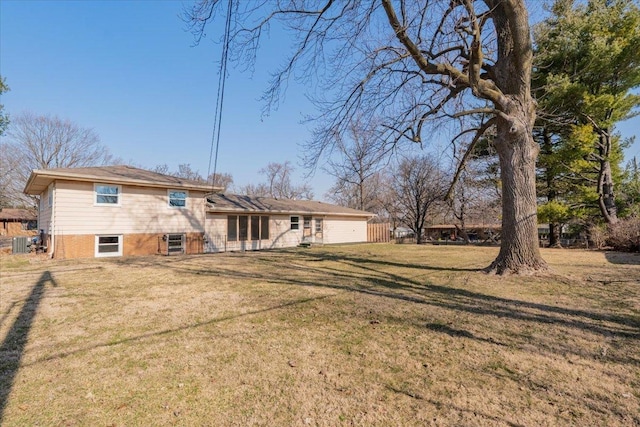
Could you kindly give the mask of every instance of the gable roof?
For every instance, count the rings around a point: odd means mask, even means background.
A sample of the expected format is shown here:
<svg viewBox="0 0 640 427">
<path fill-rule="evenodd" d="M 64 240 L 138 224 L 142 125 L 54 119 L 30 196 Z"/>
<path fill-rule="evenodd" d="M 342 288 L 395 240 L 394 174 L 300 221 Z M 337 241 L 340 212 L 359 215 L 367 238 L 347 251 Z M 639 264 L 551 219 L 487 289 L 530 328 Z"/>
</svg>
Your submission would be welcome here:
<svg viewBox="0 0 640 427">
<path fill-rule="evenodd" d="M 365 211 L 348 208 L 318 201 L 282 199 L 279 199 L 229 194 L 215 194 L 207 196 L 207 212 L 235 213 L 270 213 L 293 214 L 336 215 L 344 216 L 361 217 L 372 218 L 375 214 Z"/>
<path fill-rule="evenodd" d="M 37 220 L 37 214 L 32 210 L 27 209 L 9 208 L 2 208 L 0 211 L 0 221 L 32 221 Z"/>
<path fill-rule="evenodd" d="M 76 168 L 57 168 L 37 170 L 32 171 L 24 190 L 25 194 L 36 195 L 40 194 L 55 180 L 64 180 L 88 182 L 96 182 L 114 184 L 121 184 L 147 187 L 174 188 L 209 192 L 220 191 L 221 189 L 199 181 L 190 180 L 162 174 L 126 165 L 116 166 L 86 167 Z"/>
</svg>

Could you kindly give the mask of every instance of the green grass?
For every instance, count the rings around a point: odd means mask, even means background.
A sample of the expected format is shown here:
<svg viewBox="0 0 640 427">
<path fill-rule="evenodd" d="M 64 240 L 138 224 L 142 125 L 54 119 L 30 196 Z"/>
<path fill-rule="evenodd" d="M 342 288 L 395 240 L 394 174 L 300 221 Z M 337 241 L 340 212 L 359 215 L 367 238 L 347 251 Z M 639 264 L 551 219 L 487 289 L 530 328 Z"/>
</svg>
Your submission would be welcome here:
<svg viewBox="0 0 640 427">
<path fill-rule="evenodd" d="M 497 277 L 478 272 L 496 256 L 496 248 L 376 244 L 186 257 L 159 257 L 69 261 L 7 256 L 0 258 L 0 401 L 1 425 L 319 425 L 479 425 L 630 425 L 640 425 L 640 256 L 569 250 L 546 250 L 542 253 L 554 272 L 540 277 Z"/>
</svg>

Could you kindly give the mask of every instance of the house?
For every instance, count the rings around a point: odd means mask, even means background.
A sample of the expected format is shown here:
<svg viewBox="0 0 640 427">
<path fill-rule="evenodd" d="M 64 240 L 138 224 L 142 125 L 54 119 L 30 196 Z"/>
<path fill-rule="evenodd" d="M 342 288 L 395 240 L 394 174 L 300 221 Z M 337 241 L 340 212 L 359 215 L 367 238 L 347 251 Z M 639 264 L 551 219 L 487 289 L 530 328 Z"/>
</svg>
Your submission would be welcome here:
<svg viewBox="0 0 640 427">
<path fill-rule="evenodd" d="M 144 255 L 177 251 L 185 253 L 202 253 L 204 239 L 205 195 L 215 190 L 210 185 L 156 173 L 128 166 L 109 166 L 107 167 L 61 168 L 32 171 L 24 190 L 26 194 L 40 196 L 38 219 L 38 228 L 44 232 L 46 246 L 51 256 L 61 258 L 73 258 L 130 255 Z"/>
<path fill-rule="evenodd" d="M 294 246 L 304 241 L 312 243 L 338 243 L 366 241 L 366 222 L 373 214 L 319 202 L 266 199 L 217 194 L 222 190 L 201 182 L 178 178 L 128 166 L 47 169 L 33 171 L 25 187 L 25 193 L 39 196 L 38 229 L 43 231 L 46 246 L 51 256 L 58 258 L 77 258 L 181 253 L 193 254 L 234 250 L 250 250 Z"/>
<path fill-rule="evenodd" d="M 37 230 L 37 215 L 33 210 L 25 209 L 3 208 L 0 211 L 0 236 L 27 236 L 34 235 Z"/>
<path fill-rule="evenodd" d="M 367 242 L 367 223 L 374 215 L 368 212 L 334 205 L 317 201 L 308 201 L 221 194 L 214 194 L 207 197 L 207 250 L 211 252 L 234 250 L 253 250 L 296 246 L 300 244 L 329 244 L 363 242 Z"/>
</svg>

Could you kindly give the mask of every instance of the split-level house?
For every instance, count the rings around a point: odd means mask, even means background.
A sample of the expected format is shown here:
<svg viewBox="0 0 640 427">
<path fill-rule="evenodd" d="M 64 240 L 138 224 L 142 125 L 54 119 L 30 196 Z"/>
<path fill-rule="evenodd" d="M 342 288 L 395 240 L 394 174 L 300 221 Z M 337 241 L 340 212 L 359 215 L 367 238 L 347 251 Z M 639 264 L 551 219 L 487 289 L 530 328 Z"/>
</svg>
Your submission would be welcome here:
<svg viewBox="0 0 640 427">
<path fill-rule="evenodd" d="M 47 169 L 33 171 L 25 187 L 25 193 L 39 196 L 38 226 L 49 255 L 58 258 L 78 258 L 182 253 L 191 254 L 237 250 L 254 250 L 295 246 L 301 243 L 342 243 L 366 241 L 366 223 L 373 215 L 367 212 L 311 201 L 278 200 L 265 198 L 220 194 L 221 190 L 201 182 L 183 179 L 128 166 L 105 166 L 99 167 Z"/>
</svg>

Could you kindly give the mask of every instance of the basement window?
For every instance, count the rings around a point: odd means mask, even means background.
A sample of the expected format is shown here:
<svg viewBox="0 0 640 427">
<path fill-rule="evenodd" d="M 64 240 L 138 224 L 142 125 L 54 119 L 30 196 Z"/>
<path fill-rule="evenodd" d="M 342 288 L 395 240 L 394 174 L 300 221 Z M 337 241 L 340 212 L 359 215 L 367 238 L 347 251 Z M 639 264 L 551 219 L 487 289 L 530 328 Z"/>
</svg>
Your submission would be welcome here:
<svg viewBox="0 0 640 427">
<path fill-rule="evenodd" d="M 167 234 L 167 251 L 168 255 L 176 254 L 185 253 L 185 234 Z"/>
<path fill-rule="evenodd" d="M 95 238 L 95 257 L 122 256 L 122 235 L 96 235 Z"/>
</svg>

